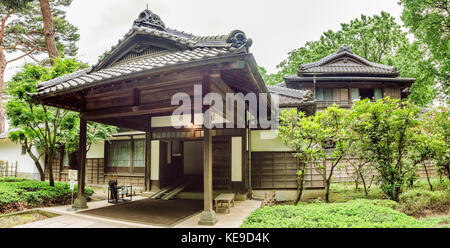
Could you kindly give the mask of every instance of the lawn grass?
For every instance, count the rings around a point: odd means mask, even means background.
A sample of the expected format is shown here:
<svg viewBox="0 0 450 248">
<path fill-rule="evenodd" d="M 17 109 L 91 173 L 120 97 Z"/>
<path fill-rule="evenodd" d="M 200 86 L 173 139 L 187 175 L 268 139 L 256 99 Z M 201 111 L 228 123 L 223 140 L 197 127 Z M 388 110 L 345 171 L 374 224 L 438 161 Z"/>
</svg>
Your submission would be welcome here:
<svg viewBox="0 0 450 248">
<path fill-rule="evenodd" d="M 72 192 L 68 183 L 55 182 L 55 187 L 50 187 L 49 182 L 45 182 L 18 178 L 6 178 L 0 178 L 0 213 L 7 213 L 35 207 L 53 206 L 54 205 L 69 204 L 72 197 Z M 93 194 L 93 190 L 87 186 L 85 192 L 85 196 L 88 197 Z M 73 191 L 76 192 L 76 187 Z"/>
</svg>

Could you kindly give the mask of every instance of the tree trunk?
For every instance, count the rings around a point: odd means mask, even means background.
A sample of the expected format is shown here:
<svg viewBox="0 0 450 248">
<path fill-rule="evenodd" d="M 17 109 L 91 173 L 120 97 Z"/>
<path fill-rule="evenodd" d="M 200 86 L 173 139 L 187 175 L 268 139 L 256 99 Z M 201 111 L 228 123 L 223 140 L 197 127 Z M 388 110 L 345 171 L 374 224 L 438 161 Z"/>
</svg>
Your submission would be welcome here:
<svg viewBox="0 0 450 248">
<path fill-rule="evenodd" d="M 55 33 L 53 24 L 52 15 L 49 3 L 49 0 L 40 0 L 40 5 L 42 13 L 44 25 L 44 32 L 47 50 L 48 51 L 48 55 L 50 59 L 50 62 L 53 66 L 54 62 L 54 59 L 58 57 L 58 53 L 55 40 Z"/>
<path fill-rule="evenodd" d="M 302 170 L 301 170 L 302 172 L 300 178 L 298 180 L 299 185 L 297 189 L 297 197 L 295 201 L 295 204 L 293 205 L 297 205 L 298 203 L 301 199 L 302 193 L 303 193 L 304 183 L 304 175 L 306 168 L 306 164 Z"/>
<path fill-rule="evenodd" d="M 425 171 L 427 179 L 427 181 L 430 187 L 430 190 L 433 191 L 433 187 L 431 183 L 427 168 L 426 164 L 424 162 L 423 164 Z"/>
<path fill-rule="evenodd" d="M 45 168 L 48 168 L 49 180 L 50 186 L 54 187 L 54 183 L 53 166 L 53 152 L 48 152 L 50 153 L 46 153 L 45 162 L 46 165 Z"/>
<path fill-rule="evenodd" d="M 32 153 L 31 148 L 32 148 L 31 145 L 29 147 L 27 140 L 25 140 L 25 145 L 27 152 L 34 162 L 37 169 L 39 173 L 41 182 L 42 181 L 45 181 L 45 173 L 41 166 L 40 162 L 38 157 Z"/>
<path fill-rule="evenodd" d="M 0 44 L 0 133 L 4 133 L 6 130 L 5 123 L 6 121 L 4 108 L 3 103 L 3 90 L 4 78 L 4 74 L 6 67 L 6 59 L 3 48 Z"/>
</svg>

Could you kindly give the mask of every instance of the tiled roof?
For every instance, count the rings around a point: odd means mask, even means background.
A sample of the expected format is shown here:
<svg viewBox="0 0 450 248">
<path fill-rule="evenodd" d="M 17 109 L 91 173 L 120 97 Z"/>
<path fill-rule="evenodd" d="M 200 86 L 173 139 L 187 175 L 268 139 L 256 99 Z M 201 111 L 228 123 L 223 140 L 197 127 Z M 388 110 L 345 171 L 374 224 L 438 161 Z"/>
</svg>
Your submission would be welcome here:
<svg viewBox="0 0 450 248">
<path fill-rule="evenodd" d="M 353 53 L 347 45 L 342 45 L 338 51 L 323 58 L 315 62 L 304 64 L 299 66 L 298 75 L 300 76 L 304 76 L 308 74 L 364 74 L 386 76 L 398 76 L 398 73 L 395 67 L 372 62 Z M 342 59 L 342 61 L 335 63 L 338 59 Z M 348 61 L 348 59 L 353 60 L 352 62 Z"/>
<path fill-rule="evenodd" d="M 46 82 L 39 82 L 36 93 L 29 93 L 34 97 L 41 96 L 50 93 L 62 92 L 67 90 L 90 85 L 139 72 L 149 71 L 158 68 L 174 65 L 194 62 L 217 57 L 242 53 L 247 53 L 252 43 L 251 39 L 247 39 L 245 35 L 242 31 L 236 30 L 227 35 L 209 36 L 198 36 L 173 29 L 167 28 L 157 15 L 148 10 L 144 10 L 136 21 L 131 29 L 116 45 L 112 46 L 110 51 L 106 52 L 103 58 L 98 61 L 96 65 Z M 130 42 L 138 35 L 144 36 L 151 39 L 165 40 L 176 44 L 177 49 L 165 50 L 155 52 L 112 63 L 108 63 L 116 58 L 119 50 L 124 47 L 130 46 Z"/>
<path fill-rule="evenodd" d="M 85 69 L 68 75 L 45 82 L 39 83 L 37 88 L 37 92 L 32 94 L 34 96 L 38 96 L 46 94 L 65 90 L 97 83 L 97 82 L 129 74 L 166 66 L 171 65 L 184 63 L 201 60 L 214 57 L 222 56 L 231 53 L 227 48 L 196 48 L 191 50 L 185 50 L 173 52 L 164 52 L 142 57 L 113 65 L 113 66 L 102 69 L 98 71 L 92 71 L 92 68 Z"/>
<path fill-rule="evenodd" d="M 309 90 L 300 90 L 283 87 L 272 85 L 267 85 L 267 88 L 269 92 L 273 94 L 277 94 L 279 97 L 279 102 L 281 106 L 286 105 L 311 104 L 313 103 L 313 95 L 311 91 Z"/>
</svg>

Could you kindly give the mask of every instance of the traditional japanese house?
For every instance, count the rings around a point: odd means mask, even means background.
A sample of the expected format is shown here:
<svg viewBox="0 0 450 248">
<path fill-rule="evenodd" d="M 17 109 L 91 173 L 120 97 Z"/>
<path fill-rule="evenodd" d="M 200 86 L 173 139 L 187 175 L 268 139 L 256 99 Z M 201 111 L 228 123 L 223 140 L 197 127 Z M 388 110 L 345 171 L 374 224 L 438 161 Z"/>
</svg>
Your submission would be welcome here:
<svg viewBox="0 0 450 248">
<path fill-rule="evenodd" d="M 277 86 L 295 89 L 307 90 L 311 90 L 314 94 L 318 110 L 323 109 L 335 103 L 339 106 L 349 108 L 354 100 L 362 98 L 368 98 L 374 100 L 380 99 L 387 96 L 394 98 L 402 99 L 407 97 L 411 84 L 416 80 L 412 78 L 401 78 L 395 67 L 372 62 L 358 55 L 353 53 L 347 45 L 343 45 L 335 52 L 317 61 L 311 63 L 303 64 L 299 66 L 297 75 L 290 75 L 285 77 L 285 82 L 281 83 Z"/>
<path fill-rule="evenodd" d="M 213 91 L 223 96 L 227 93 L 263 93 L 280 95 L 281 107 L 297 108 L 312 114 L 316 110 L 311 91 L 273 86 L 267 88 L 258 71 L 254 57 L 249 51 L 252 42 L 242 31 L 236 30 L 226 35 L 210 36 L 198 36 L 166 27 L 160 17 L 149 10 L 144 10 L 134 22 L 131 30 L 92 67 L 39 84 L 36 93 L 32 93 L 32 100 L 47 105 L 80 112 L 80 157 L 78 165 L 80 186 L 84 186 L 86 182 L 105 183 L 112 177 L 143 186 L 146 191 L 156 192 L 179 180 L 187 181 L 194 190 L 203 191 L 204 209 L 200 220 L 200 224 L 214 224 L 216 220 L 212 205 L 213 193 L 222 191 L 239 193 L 245 196 L 249 189 L 296 189 L 296 170 L 300 163 L 292 156 L 292 152 L 280 142 L 276 134 L 276 130 L 250 129 L 248 123 L 257 117 L 246 114 L 245 127 L 207 129 L 201 120 L 196 122 L 197 114 L 202 115 L 209 105 L 195 105 L 195 85 L 202 87 L 201 96 Z M 113 140 L 102 145 L 95 144 L 86 155 L 86 130 L 88 120 L 116 126 L 128 131 L 120 132 Z M 192 103 L 183 110 L 192 111 L 186 127 L 176 128 L 171 123 L 171 113 L 180 106 L 172 103 L 172 97 L 182 91 Z M 76 207 L 85 209 L 86 205 L 83 195 L 84 187 L 79 187 Z M 218 121 L 225 122 L 231 118 L 226 111 L 216 111 L 215 116 Z M 323 187 L 321 179 L 317 183 L 312 179 L 309 186 Z M 271 97 L 267 97 L 265 101 L 270 106 Z M 247 113 L 251 106 L 246 102 Z M 68 167 L 61 165 L 61 171 Z M 68 159 L 60 159 L 61 163 Z"/>
</svg>

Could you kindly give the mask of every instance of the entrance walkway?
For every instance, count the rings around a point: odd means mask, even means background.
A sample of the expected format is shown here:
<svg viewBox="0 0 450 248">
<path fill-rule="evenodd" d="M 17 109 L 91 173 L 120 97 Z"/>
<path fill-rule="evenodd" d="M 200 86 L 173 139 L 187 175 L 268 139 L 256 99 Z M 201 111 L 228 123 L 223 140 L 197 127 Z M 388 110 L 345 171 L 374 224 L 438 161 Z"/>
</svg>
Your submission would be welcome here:
<svg viewBox="0 0 450 248">
<path fill-rule="evenodd" d="M 83 210 L 72 212 L 66 210 L 70 207 L 70 205 L 45 208 L 40 208 L 42 210 L 58 214 L 60 214 L 60 216 L 30 223 L 18 226 L 15 228 L 100 228 L 161 228 L 161 226 L 145 224 L 127 221 L 120 219 L 105 218 L 86 214 L 80 214 Z M 230 214 L 222 213 L 217 213 L 217 217 L 219 221 L 214 227 L 229 228 L 236 228 L 240 226 L 245 218 L 255 209 L 259 208 L 261 201 L 247 200 L 245 201 L 236 201 L 235 207 L 231 208 Z M 198 213 L 184 220 L 174 226 L 176 228 L 204 228 L 209 226 L 202 226 L 197 224 L 200 218 L 200 213 Z M 89 210 L 90 210 L 113 205 L 108 203 L 104 201 L 88 202 Z M 143 197 L 133 197 L 133 201 L 147 199 Z"/>
</svg>

